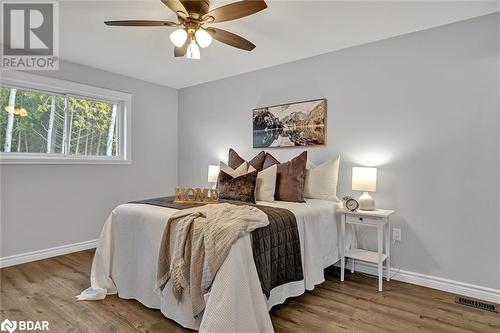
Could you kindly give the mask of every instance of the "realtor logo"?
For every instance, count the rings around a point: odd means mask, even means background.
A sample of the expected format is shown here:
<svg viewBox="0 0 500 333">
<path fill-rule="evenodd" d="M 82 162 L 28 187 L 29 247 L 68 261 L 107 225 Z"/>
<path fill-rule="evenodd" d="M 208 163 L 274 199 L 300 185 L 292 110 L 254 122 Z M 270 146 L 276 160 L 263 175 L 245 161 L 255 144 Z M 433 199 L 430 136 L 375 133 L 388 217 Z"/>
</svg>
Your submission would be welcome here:
<svg viewBox="0 0 500 333">
<path fill-rule="evenodd" d="M 9 319 L 5 319 L 0 325 L 1 332 L 2 331 L 7 331 L 10 333 L 14 332 L 16 330 L 17 326 L 17 322 L 15 321 L 10 321 Z"/>
<path fill-rule="evenodd" d="M 4 69 L 27 70 L 58 70 L 58 3 L 49 1 L 38 2 L 8 1 L 2 1 L 1 11 L 2 47 L 0 67 Z"/>
</svg>

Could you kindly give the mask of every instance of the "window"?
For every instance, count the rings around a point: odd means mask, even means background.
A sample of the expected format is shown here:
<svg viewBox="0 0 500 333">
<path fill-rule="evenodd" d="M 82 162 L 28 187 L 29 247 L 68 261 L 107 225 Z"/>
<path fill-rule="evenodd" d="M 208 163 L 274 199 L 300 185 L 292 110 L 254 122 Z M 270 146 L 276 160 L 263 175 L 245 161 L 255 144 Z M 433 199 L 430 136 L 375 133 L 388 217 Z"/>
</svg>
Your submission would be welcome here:
<svg viewBox="0 0 500 333">
<path fill-rule="evenodd" d="M 15 77 L 2 78 L 0 85 L 0 159 L 2 163 L 115 163 L 130 162 L 130 151 L 127 151 L 129 136 L 126 132 L 126 122 L 131 100 L 130 95 L 98 88 L 22 73 L 15 73 Z M 19 79 L 20 75 L 24 79 L 29 77 L 30 81 Z"/>
</svg>

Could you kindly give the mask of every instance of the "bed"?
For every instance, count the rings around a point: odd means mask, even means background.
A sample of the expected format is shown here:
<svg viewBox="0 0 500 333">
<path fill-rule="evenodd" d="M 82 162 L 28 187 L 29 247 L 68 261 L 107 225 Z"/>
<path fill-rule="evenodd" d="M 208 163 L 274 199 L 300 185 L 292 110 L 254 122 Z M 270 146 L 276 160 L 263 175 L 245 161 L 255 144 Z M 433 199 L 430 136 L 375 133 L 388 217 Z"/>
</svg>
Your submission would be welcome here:
<svg viewBox="0 0 500 333">
<path fill-rule="evenodd" d="M 184 327 L 205 332 L 274 332 L 268 311 L 274 306 L 283 303 L 286 298 L 300 295 L 324 281 L 324 269 L 339 260 L 338 227 L 335 214 L 338 203 L 330 201 L 314 199 L 306 199 L 306 203 L 298 203 L 277 201 L 273 202 L 257 202 L 257 204 L 289 209 L 296 217 L 301 247 L 304 280 L 288 283 L 272 289 L 268 299 L 263 295 L 252 254 L 250 234 L 239 238 L 233 245 L 226 259 L 215 277 L 209 293 L 204 295 L 206 306 L 203 314 L 194 319 L 192 315 L 189 293 L 184 292 L 180 303 L 173 297 L 169 281 L 162 291 L 155 290 L 158 253 L 163 232 L 168 219 L 177 210 L 168 208 L 142 204 L 124 204 L 115 208 L 103 227 L 92 267 L 91 278 L 91 286 L 79 299 L 92 299 L 96 293 L 113 294 L 117 293 L 120 298 L 137 300 L 147 307 L 159 309 L 164 316 L 175 321 Z M 352 231 L 347 230 L 346 249 L 351 246 L 353 239 Z"/>
</svg>

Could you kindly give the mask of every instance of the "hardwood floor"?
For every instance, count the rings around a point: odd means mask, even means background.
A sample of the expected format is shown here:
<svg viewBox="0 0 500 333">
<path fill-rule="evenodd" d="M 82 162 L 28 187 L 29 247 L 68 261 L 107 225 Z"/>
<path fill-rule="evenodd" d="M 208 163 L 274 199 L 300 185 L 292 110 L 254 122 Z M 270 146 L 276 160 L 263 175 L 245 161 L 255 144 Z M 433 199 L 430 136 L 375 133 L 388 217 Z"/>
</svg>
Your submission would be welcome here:
<svg viewBox="0 0 500 333">
<path fill-rule="evenodd" d="M 452 294 L 394 281 L 384 283 L 384 292 L 378 293 L 375 280 L 358 273 L 352 275 L 346 272 L 346 282 L 339 282 L 339 269 L 327 269 L 326 281 L 315 289 L 272 309 L 271 314 L 275 332 L 454 332 L 500 332 L 500 315 L 455 304 Z M 124 300 L 112 295 L 102 301 L 88 302 L 76 302 L 75 296 L 88 286 L 93 250 L 72 254 L 7 268 L 1 270 L 0 307 L 1 320 L 8 318 L 12 320 L 50 320 L 50 332 L 192 332 L 163 317 L 159 310 L 149 309 L 134 300 Z"/>
</svg>

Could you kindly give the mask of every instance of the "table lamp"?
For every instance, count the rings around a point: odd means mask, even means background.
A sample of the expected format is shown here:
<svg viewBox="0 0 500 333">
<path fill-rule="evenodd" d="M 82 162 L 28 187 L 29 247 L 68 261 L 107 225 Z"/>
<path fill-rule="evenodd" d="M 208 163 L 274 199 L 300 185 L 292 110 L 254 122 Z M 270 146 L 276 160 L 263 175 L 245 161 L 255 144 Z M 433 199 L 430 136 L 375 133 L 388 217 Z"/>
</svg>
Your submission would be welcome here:
<svg viewBox="0 0 500 333">
<path fill-rule="evenodd" d="M 208 168 L 208 182 L 211 183 L 216 183 L 218 178 L 220 168 L 219 165 L 209 165 Z"/>
<path fill-rule="evenodd" d="M 358 198 L 359 206 L 359 210 L 375 210 L 375 203 L 372 197 L 367 193 L 376 191 L 377 172 L 377 168 L 369 167 L 352 167 L 352 190 L 357 191 L 363 191 L 363 194 Z"/>
</svg>

